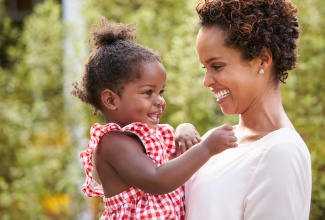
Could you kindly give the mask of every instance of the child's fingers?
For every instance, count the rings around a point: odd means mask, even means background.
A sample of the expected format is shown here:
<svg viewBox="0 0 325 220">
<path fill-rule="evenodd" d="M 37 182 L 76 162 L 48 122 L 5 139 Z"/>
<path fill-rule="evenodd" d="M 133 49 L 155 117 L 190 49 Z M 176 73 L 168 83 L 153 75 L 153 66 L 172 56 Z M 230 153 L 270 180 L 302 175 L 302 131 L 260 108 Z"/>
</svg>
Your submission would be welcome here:
<svg viewBox="0 0 325 220">
<path fill-rule="evenodd" d="M 231 136 L 230 139 L 231 142 L 237 142 L 237 137 L 235 136 Z"/>
<path fill-rule="evenodd" d="M 235 142 L 230 142 L 232 143 L 228 143 L 227 146 L 227 147 L 232 148 L 234 148 L 238 146 L 239 145 Z"/>
<path fill-rule="evenodd" d="M 225 125 L 221 126 L 223 129 L 228 130 L 233 130 L 233 126 L 229 124 L 223 124 Z"/>
</svg>

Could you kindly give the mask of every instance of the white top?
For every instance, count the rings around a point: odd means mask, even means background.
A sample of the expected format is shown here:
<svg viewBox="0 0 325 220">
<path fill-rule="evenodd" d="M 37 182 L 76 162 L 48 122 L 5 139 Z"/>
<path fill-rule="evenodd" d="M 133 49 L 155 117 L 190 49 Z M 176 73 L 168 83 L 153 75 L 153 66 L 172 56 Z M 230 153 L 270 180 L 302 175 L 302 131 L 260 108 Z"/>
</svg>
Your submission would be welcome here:
<svg viewBox="0 0 325 220">
<path fill-rule="evenodd" d="M 297 132 L 288 128 L 283 128 L 270 133 L 254 143 L 250 145 L 240 145 L 236 148 L 229 149 L 211 158 L 185 185 L 186 211 L 186 220 L 299 220 L 308 220 L 310 209 L 312 180 L 311 179 L 311 167 L 310 154 L 306 145 Z"/>
</svg>

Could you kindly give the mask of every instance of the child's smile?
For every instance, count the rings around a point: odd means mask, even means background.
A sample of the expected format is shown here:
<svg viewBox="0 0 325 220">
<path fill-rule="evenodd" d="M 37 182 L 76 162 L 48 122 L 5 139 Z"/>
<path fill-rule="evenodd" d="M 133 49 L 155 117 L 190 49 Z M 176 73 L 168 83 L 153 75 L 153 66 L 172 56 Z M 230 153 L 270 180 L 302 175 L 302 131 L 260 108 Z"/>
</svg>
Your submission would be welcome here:
<svg viewBox="0 0 325 220">
<path fill-rule="evenodd" d="M 164 91 L 165 87 L 166 76 L 166 72 L 162 64 L 157 61 L 152 62 L 143 63 L 139 71 L 141 72 L 141 77 L 137 80 L 126 85 L 118 102 L 116 118 L 115 122 L 123 126 L 135 122 L 142 122 L 147 124 L 151 127 L 155 129 L 160 119 L 161 118 L 166 107 L 166 103 L 162 95 Z"/>
<path fill-rule="evenodd" d="M 149 119 L 153 121 L 153 123 L 159 123 L 159 121 L 163 113 L 163 111 L 161 107 L 157 112 L 151 113 L 148 114 Z"/>
</svg>

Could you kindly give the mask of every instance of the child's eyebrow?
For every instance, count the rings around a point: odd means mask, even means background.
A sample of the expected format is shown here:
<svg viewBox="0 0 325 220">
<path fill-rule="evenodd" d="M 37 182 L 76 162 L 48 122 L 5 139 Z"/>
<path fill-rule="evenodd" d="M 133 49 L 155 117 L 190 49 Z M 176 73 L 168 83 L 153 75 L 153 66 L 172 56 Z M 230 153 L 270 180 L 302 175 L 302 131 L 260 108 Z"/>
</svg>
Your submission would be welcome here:
<svg viewBox="0 0 325 220">
<path fill-rule="evenodd" d="M 138 86 L 138 88 L 147 87 L 153 87 L 154 88 L 158 86 L 150 84 L 149 84 L 146 84 Z"/>
<path fill-rule="evenodd" d="M 142 88 L 147 87 L 156 88 L 159 86 L 155 84 L 143 84 L 141 85 L 140 85 L 136 88 Z M 166 85 L 164 84 L 162 88 L 163 89 L 165 89 Z"/>
<path fill-rule="evenodd" d="M 150 87 L 154 88 L 159 87 L 157 85 L 153 84 L 142 84 L 144 85 L 139 85 L 138 88 L 146 87 Z M 165 85 L 163 85 L 163 88 L 165 88 Z"/>
</svg>

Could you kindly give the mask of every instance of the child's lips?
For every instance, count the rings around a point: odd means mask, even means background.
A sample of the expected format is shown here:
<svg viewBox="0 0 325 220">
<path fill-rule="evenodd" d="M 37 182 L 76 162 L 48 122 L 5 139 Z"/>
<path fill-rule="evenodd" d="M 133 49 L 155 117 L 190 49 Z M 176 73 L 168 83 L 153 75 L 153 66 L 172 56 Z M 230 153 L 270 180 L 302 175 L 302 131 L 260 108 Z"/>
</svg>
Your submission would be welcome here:
<svg viewBox="0 0 325 220">
<path fill-rule="evenodd" d="M 157 108 L 152 112 L 148 114 L 148 118 L 151 120 L 156 122 L 157 123 L 158 123 L 163 114 L 164 110 L 160 105 L 158 108 Z"/>
<path fill-rule="evenodd" d="M 159 122 L 161 114 L 162 113 L 150 113 L 149 115 L 148 113 L 148 118 L 154 121 Z"/>
</svg>

